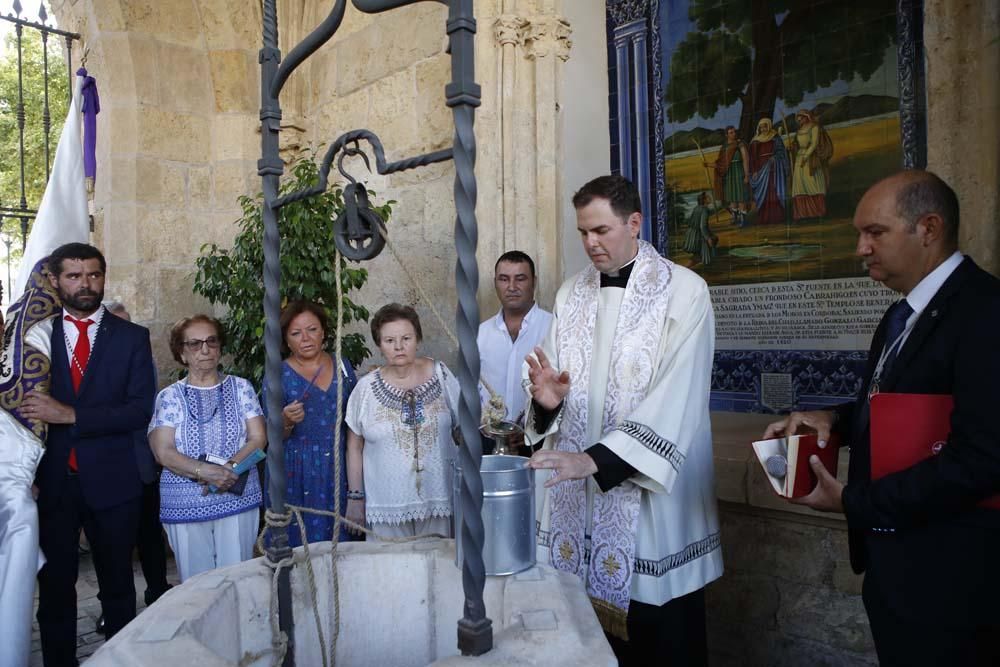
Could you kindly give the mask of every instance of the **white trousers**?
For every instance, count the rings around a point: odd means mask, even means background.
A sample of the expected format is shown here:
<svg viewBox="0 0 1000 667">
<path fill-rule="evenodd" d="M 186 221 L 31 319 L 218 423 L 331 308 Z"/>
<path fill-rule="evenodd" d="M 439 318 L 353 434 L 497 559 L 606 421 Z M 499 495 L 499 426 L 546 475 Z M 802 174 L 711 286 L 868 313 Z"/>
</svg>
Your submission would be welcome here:
<svg viewBox="0 0 1000 667">
<path fill-rule="evenodd" d="M 30 653 L 33 601 L 37 574 L 44 561 L 39 550 L 38 513 L 31 491 L 36 469 L 43 453 L 37 439 L 19 425 L 5 423 L 14 420 L 4 411 L 0 431 L 0 667 L 23 667 L 28 664 Z"/>
<path fill-rule="evenodd" d="M 412 537 L 437 533 L 446 537 L 451 536 L 451 517 L 436 517 L 427 519 L 405 521 L 399 524 L 377 523 L 370 524 L 370 528 L 375 534 L 376 539 Z"/>
<path fill-rule="evenodd" d="M 238 563 L 252 558 L 259 520 L 259 507 L 238 514 L 210 521 L 173 524 L 163 524 L 176 560 L 179 577 L 182 583 L 191 577 L 203 572 Z"/>
</svg>

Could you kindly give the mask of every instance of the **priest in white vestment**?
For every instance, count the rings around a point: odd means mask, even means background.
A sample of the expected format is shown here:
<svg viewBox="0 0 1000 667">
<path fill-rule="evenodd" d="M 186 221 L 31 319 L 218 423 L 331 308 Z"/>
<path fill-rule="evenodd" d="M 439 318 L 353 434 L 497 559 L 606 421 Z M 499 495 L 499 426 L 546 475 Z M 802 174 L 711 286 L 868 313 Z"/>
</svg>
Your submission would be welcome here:
<svg viewBox="0 0 1000 667">
<path fill-rule="evenodd" d="M 638 238 L 641 222 L 640 199 L 633 185 L 621 176 L 605 176 L 589 182 L 574 197 L 579 231 L 592 264 L 562 285 L 556 297 L 553 323 L 542 347 L 526 360 L 527 389 L 532 398 L 526 420 L 526 439 L 533 444 L 545 443 L 530 461 L 533 468 L 553 471 L 539 491 L 538 559 L 580 576 L 607 633 L 630 641 L 615 652 L 628 652 L 638 662 L 657 654 L 672 665 L 706 665 L 703 587 L 723 574 L 708 405 L 714 345 L 714 320 L 707 284 L 694 273 L 659 256 L 652 246 Z"/>
<path fill-rule="evenodd" d="M 21 400 L 31 390 L 48 393 L 52 320 L 62 306 L 43 274 L 43 262 L 39 262 L 30 276 L 27 289 L 8 311 L 0 357 L 0 641 L 0 667 L 27 665 L 29 660 L 32 624 L 32 612 L 37 572 L 45 561 L 39 549 L 38 513 L 32 490 L 36 470 L 43 453 L 47 424 L 25 415 L 20 410 Z"/>
</svg>

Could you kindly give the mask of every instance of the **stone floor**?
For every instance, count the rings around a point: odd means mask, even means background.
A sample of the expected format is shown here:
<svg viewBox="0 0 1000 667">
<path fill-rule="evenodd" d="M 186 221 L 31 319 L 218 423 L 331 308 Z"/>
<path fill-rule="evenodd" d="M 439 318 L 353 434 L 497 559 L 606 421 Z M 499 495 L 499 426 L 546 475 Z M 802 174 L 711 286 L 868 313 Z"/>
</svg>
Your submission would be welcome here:
<svg viewBox="0 0 1000 667">
<path fill-rule="evenodd" d="M 97 577 L 90 554 L 80 556 L 80 568 L 77 586 L 78 605 L 77 610 L 77 656 L 82 662 L 96 651 L 104 642 L 104 636 L 95 631 L 95 624 L 101 613 L 100 603 L 97 597 L 98 590 Z M 33 621 L 32 650 L 29 667 L 42 667 L 42 656 L 37 621 Z M 145 607 L 143 596 L 146 586 L 137 559 L 133 566 L 137 599 L 137 609 L 140 613 Z M 167 571 L 168 582 L 175 585 L 179 582 L 173 557 L 168 552 Z M 37 610 L 37 591 L 35 605 Z"/>
</svg>

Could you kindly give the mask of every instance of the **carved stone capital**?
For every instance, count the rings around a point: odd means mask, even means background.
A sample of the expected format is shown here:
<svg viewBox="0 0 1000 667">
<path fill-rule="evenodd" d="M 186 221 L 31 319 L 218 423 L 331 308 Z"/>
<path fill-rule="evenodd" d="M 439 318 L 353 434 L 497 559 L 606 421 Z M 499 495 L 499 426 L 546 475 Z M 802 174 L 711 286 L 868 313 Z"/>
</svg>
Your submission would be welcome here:
<svg viewBox="0 0 1000 667">
<path fill-rule="evenodd" d="M 523 35 L 528 22 L 525 18 L 511 14 L 503 14 L 498 17 L 494 23 L 494 34 L 497 44 L 502 47 L 509 44 L 519 46 L 523 44 Z"/>
<path fill-rule="evenodd" d="M 614 26 L 620 26 L 641 19 L 646 18 L 648 14 L 649 3 L 645 0 L 609 0 L 607 4 L 607 10 L 612 19 Z"/>
<path fill-rule="evenodd" d="M 554 55 L 564 61 L 568 60 L 572 43 L 570 36 L 573 30 L 567 20 L 557 16 L 539 16 L 531 18 L 523 32 L 523 39 L 527 58 L 534 59 Z"/>
</svg>

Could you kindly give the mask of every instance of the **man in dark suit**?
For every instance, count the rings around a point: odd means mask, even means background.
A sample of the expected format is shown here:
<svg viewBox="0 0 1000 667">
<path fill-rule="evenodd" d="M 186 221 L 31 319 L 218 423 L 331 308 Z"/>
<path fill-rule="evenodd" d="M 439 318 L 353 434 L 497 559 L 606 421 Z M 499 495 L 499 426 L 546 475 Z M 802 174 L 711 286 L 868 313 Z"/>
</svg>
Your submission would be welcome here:
<svg viewBox="0 0 1000 667">
<path fill-rule="evenodd" d="M 160 467 L 156 462 L 151 450 L 145 428 L 134 432 L 136 462 L 143 485 L 139 524 L 136 543 L 139 559 L 146 585 L 144 599 L 147 606 L 151 605 L 172 587 L 167 581 L 166 574 L 167 565 L 166 544 L 161 523 L 159 518 L 160 506 L 159 481 Z M 108 312 L 131 323 L 131 314 L 120 301 L 111 301 L 104 304 Z M 107 627 L 103 612 L 96 623 L 96 630 L 103 633 Z"/>
<path fill-rule="evenodd" d="M 819 479 L 815 490 L 799 502 L 818 510 L 845 513 L 848 522 L 852 565 L 857 573 L 864 571 L 863 597 L 881 665 L 1000 665 L 1000 511 L 977 506 L 978 502 L 1000 492 L 1000 345 L 1000 281 L 957 252 L 959 209 L 957 196 L 947 184 L 929 172 L 915 170 L 899 173 L 874 185 L 859 202 L 853 223 L 859 233 L 858 250 L 872 278 L 905 296 L 888 311 L 874 334 L 863 390 L 855 402 L 827 411 L 799 412 L 769 426 L 765 438 L 794 432 L 803 426 L 817 429 L 821 443 L 838 431 L 851 447 L 848 483 L 842 486 L 814 457 L 810 462 Z M 939 454 L 906 469 L 872 481 L 868 397 L 878 392 L 952 395 L 954 402 L 948 441 Z"/>
<path fill-rule="evenodd" d="M 64 313 L 53 322 L 50 394 L 31 392 L 22 403 L 28 414 L 50 423 L 45 452 L 35 478 L 39 491 L 40 546 L 48 561 L 39 574 L 39 622 L 45 667 L 76 665 L 76 584 L 78 570 L 78 539 L 81 526 L 86 532 L 92 549 L 106 623 L 105 634 L 110 638 L 135 616 L 136 607 L 131 555 L 135 544 L 143 485 L 136 462 L 134 433 L 149 424 L 156 389 L 148 330 L 108 314 L 102 305 L 106 266 L 102 253 L 90 245 L 74 243 L 58 247 L 49 258 L 50 280 L 62 302 Z"/>
</svg>

